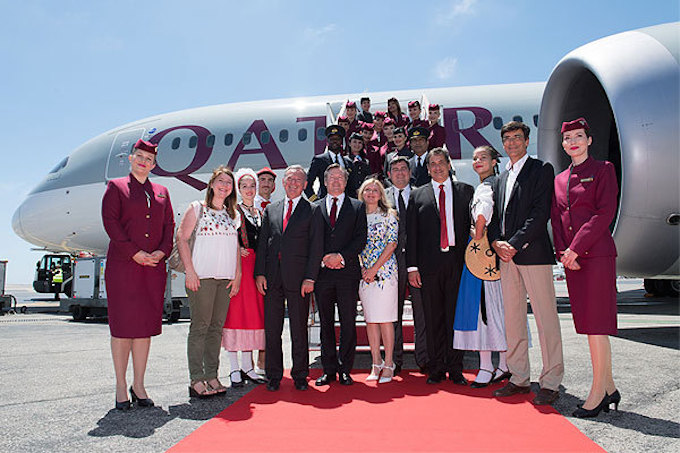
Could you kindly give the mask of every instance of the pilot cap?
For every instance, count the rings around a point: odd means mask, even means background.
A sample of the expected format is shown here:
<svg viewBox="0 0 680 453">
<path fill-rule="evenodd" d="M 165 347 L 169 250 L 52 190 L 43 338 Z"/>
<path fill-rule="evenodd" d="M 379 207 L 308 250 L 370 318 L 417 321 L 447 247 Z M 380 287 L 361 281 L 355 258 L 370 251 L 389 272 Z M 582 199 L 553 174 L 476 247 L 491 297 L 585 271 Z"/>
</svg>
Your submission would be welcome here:
<svg viewBox="0 0 680 453">
<path fill-rule="evenodd" d="M 583 129 L 588 130 L 590 129 L 588 124 L 586 120 L 582 117 L 577 119 L 569 122 L 563 122 L 561 129 L 562 134 L 568 131 L 579 129 Z"/>
<path fill-rule="evenodd" d="M 398 127 L 394 129 L 393 134 L 401 134 L 406 135 L 406 131 L 405 131 L 404 127 Z"/>
<path fill-rule="evenodd" d="M 257 175 L 258 177 L 264 174 L 268 174 L 272 175 L 276 180 L 276 175 L 272 169 L 268 167 L 264 167 L 257 172 Z"/>
<path fill-rule="evenodd" d="M 416 137 L 423 137 L 426 139 L 430 138 L 429 137 L 430 131 L 426 128 L 419 126 L 415 127 L 413 127 L 409 129 L 408 134 L 408 138 L 410 139 Z"/>
<path fill-rule="evenodd" d="M 157 149 L 158 145 L 142 139 L 140 139 L 134 144 L 134 149 L 136 149 L 151 153 L 155 155 L 157 154 Z"/>
<path fill-rule="evenodd" d="M 326 137 L 326 138 L 330 138 L 333 135 L 337 135 L 343 138 L 345 137 L 346 133 L 344 128 L 338 125 L 332 125 L 327 127 L 325 131 Z"/>
</svg>

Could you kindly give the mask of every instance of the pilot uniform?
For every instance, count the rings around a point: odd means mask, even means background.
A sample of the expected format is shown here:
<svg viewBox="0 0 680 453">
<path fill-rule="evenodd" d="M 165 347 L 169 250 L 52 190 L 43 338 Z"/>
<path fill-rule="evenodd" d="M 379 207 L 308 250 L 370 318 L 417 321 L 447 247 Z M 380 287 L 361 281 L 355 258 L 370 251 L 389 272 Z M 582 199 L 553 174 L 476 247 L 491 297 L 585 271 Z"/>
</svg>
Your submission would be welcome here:
<svg viewBox="0 0 680 453">
<path fill-rule="evenodd" d="M 152 183 L 148 178 L 143 185 L 131 174 L 126 177 L 109 181 L 102 203 L 102 216 L 104 227 L 110 239 L 107 255 L 105 279 L 108 302 L 108 316 L 111 335 L 118 338 L 144 338 L 161 334 L 161 328 L 166 280 L 166 263 L 165 258 L 155 267 L 140 265 L 131 258 L 140 250 L 150 253 L 160 249 L 168 258 L 173 247 L 174 219 L 173 210 L 168 191 L 164 186 Z"/>
<path fill-rule="evenodd" d="M 588 158 L 577 166 L 572 166 L 555 177 L 554 192 L 551 209 L 551 220 L 555 247 L 558 258 L 568 248 L 578 254 L 577 262 L 582 269 L 574 271 L 565 268 L 570 304 L 576 330 L 580 334 L 603 335 L 613 335 L 617 334 L 616 275 L 616 248 L 609 227 L 616 214 L 618 187 L 613 163 Z"/>
</svg>

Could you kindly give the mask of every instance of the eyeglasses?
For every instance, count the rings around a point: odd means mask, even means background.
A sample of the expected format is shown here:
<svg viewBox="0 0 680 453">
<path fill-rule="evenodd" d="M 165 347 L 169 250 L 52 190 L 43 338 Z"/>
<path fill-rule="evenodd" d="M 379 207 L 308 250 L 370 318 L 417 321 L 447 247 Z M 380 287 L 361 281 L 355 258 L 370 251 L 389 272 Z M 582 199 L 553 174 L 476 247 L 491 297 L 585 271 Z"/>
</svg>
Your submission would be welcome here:
<svg viewBox="0 0 680 453">
<path fill-rule="evenodd" d="M 524 135 L 515 135 L 511 136 L 507 135 L 501 138 L 503 143 L 514 141 L 525 141 Z"/>
</svg>

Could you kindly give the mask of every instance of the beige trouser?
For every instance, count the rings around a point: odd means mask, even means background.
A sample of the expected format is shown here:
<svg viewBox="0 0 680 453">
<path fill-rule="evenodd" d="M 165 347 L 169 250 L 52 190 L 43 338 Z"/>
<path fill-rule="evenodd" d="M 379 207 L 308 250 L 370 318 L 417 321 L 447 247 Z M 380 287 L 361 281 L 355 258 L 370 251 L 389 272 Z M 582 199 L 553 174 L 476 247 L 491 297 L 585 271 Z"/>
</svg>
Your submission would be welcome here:
<svg viewBox="0 0 680 453">
<path fill-rule="evenodd" d="M 507 363 L 512 376 L 510 380 L 513 384 L 520 386 L 530 386 L 530 368 L 528 352 L 527 321 L 527 309 L 526 298 L 528 293 L 538 330 L 543 366 L 539 382 L 540 387 L 557 391 L 564 375 L 564 368 L 560 325 L 557 312 L 552 270 L 551 265 L 516 265 L 513 261 L 509 263 L 501 262 L 500 266 L 507 342 Z"/>
</svg>

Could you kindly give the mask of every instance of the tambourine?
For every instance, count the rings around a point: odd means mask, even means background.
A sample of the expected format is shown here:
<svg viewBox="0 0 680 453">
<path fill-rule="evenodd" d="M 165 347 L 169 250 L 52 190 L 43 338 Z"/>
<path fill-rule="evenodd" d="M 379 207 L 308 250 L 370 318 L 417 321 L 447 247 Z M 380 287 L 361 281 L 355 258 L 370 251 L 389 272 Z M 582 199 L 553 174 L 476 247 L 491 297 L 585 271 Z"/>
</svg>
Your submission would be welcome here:
<svg viewBox="0 0 680 453">
<path fill-rule="evenodd" d="M 476 277 L 482 280 L 489 281 L 494 281 L 500 279 L 500 271 L 497 265 L 497 256 L 495 252 L 489 245 L 486 231 L 480 240 L 471 239 L 466 247 L 465 258 L 465 262 L 470 272 Z"/>
</svg>

